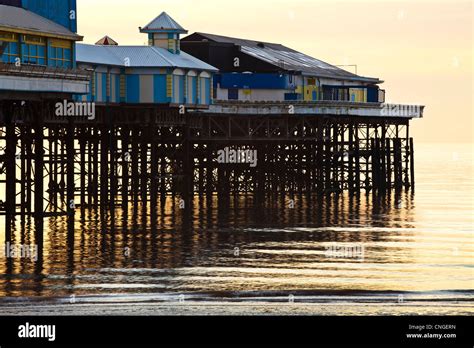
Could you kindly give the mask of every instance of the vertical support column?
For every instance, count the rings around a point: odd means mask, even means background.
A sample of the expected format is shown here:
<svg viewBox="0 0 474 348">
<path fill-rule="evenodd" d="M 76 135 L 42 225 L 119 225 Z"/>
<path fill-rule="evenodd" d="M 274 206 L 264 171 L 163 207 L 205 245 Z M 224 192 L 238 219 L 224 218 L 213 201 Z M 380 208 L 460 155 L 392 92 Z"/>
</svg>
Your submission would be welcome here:
<svg viewBox="0 0 474 348">
<path fill-rule="evenodd" d="M 366 192 L 368 192 L 371 188 L 370 182 L 371 183 L 369 172 L 370 173 L 373 165 L 372 160 L 372 153 L 373 149 L 371 140 L 370 135 L 370 125 L 371 124 L 367 123 L 364 128 L 366 129 L 365 137 L 364 141 L 365 145 L 365 174 L 365 184 L 364 184 Z"/>
<path fill-rule="evenodd" d="M 140 155 L 140 168 L 141 172 L 140 175 L 140 185 L 141 201 L 144 206 L 146 206 L 148 199 L 148 154 L 149 130 L 147 127 L 143 127 L 141 132 Z"/>
<path fill-rule="evenodd" d="M 31 214 L 33 201 L 32 196 L 33 178 L 32 179 L 33 167 L 33 162 L 32 160 L 34 155 L 32 151 L 33 151 L 33 134 L 32 129 L 30 129 L 27 136 L 21 140 L 25 142 L 25 146 L 26 166 L 26 175 L 25 177 L 27 190 L 26 191 L 26 201 L 28 202 L 26 212 Z M 34 204 L 33 207 L 34 210 Z"/>
<path fill-rule="evenodd" d="M 96 206 L 99 204 L 99 193 L 98 189 L 99 183 L 99 176 L 100 172 L 99 165 L 99 160 L 100 150 L 99 145 L 101 130 L 97 127 L 93 127 L 95 128 L 91 128 L 91 140 L 93 143 L 93 152 L 89 153 L 92 155 L 92 175 L 93 179 L 91 187 L 92 196 L 92 200 Z"/>
<path fill-rule="evenodd" d="M 410 171 L 411 187 L 414 192 L 415 189 L 415 170 L 414 165 L 415 161 L 414 156 L 414 143 L 413 138 L 410 138 L 410 143 L 409 147 L 410 155 Z"/>
<path fill-rule="evenodd" d="M 324 184 L 324 173 L 323 169 L 324 165 L 323 165 L 324 137 L 323 123 L 321 119 L 322 118 L 318 118 L 317 127 L 317 145 L 316 152 L 317 150 L 316 159 L 317 182 L 317 191 L 322 193 Z"/>
<path fill-rule="evenodd" d="M 158 153 L 157 134 L 157 130 L 156 125 L 153 118 L 153 123 L 150 128 L 152 133 L 151 136 L 151 175 L 150 173 L 151 179 L 150 193 L 151 207 L 151 211 L 152 213 L 156 211 L 157 200 L 158 180 L 159 173 L 158 168 Z"/>
<path fill-rule="evenodd" d="M 403 184 L 402 179 L 402 166 L 401 145 L 401 139 L 397 137 L 397 138 L 394 139 L 394 157 L 395 179 L 395 187 L 398 191 L 399 190 L 401 189 Z"/>
<path fill-rule="evenodd" d="M 80 131 L 80 137 L 79 141 L 80 147 L 80 164 L 81 162 L 80 169 L 80 198 L 81 210 L 83 211 L 85 207 L 86 201 L 86 164 L 87 166 L 86 157 L 86 148 L 87 138 L 86 136 L 87 132 L 87 128 L 83 127 Z"/>
<path fill-rule="evenodd" d="M 61 135 L 62 139 L 60 145 L 61 157 L 60 155 L 59 163 L 61 167 L 61 171 L 60 175 L 61 179 L 59 184 L 59 188 L 60 196 L 61 200 L 65 200 L 66 176 L 67 164 L 66 166 L 67 160 L 67 155 L 66 144 L 67 140 L 66 138 L 67 134 L 65 128 L 60 128 Z"/>
<path fill-rule="evenodd" d="M 333 134 L 332 139 L 332 148 L 331 157 L 332 161 L 331 162 L 332 178 L 331 187 L 330 185 L 331 190 L 335 189 L 340 183 L 339 172 L 340 160 L 339 156 L 340 152 L 339 153 L 340 148 L 339 137 L 339 128 L 340 126 L 334 118 L 331 126 Z"/>
<path fill-rule="evenodd" d="M 410 182 L 411 172 L 410 167 L 411 169 L 410 162 L 410 157 L 411 159 L 410 152 L 411 146 L 410 146 L 409 125 L 408 120 L 405 126 L 406 128 L 406 135 L 404 141 L 405 146 L 404 151 L 405 162 L 404 175 L 404 184 L 405 188 L 409 188 L 410 186 Z"/>
<path fill-rule="evenodd" d="M 20 154 L 20 172 L 21 177 L 20 181 L 21 185 L 20 184 L 21 189 L 20 193 L 21 211 L 21 218 L 23 222 L 26 214 L 26 208 L 29 203 L 26 198 L 26 192 L 30 189 L 26 184 L 26 177 L 31 174 L 26 172 L 27 156 L 25 140 L 28 135 L 29 131 L 28 131 L 22 127 L 20 130 L 20 140 L 21 144 L 20 149 L 21 149 Z"/>
<path fill-rule="evenodd" d="M 131 157 L 132 167 L 131 165 L 132 170 L 132 174 L 131 183 L 134 206 L 135 208 L 138 202 L 138 198 L 139 168 L 139 140 L 140 132 L 137 126 L 132 131 L 132 140 L 131 138 L 132 144 Z"/>
<path fill-rule="evenodd" d="M 66 175 L 67 197 L 66 201 L 67 203 L 67 207 L 68 215 L 72 216 L 75 212 L 75 196 L 74 169 L 74 165 L 75 153 L 74 146 L 75 132 L 73 120 L 74 119 L 70 118 L 67 128 L 66 143 Z"/>
<path fill-rule="evenodd" d="M 257 170 L 257 199 L 262 203 L 265 196 L 265 180 L 267 164 L 265 160 L 267 159 L 265 158 L 266 152 L 266 146 L 262 144 L 258 144 L 257 158 L 258 158 L 256 170 Z"/>
<path fill-rule="evenodd" d="M 381 129 L 382 127 L 381 133 L 382 131 L 381 137 L 379 140 L 379 153 L 381 163 L 380 164 L 380 183 L 381 189 L 386 190 L 389 185 L 387 183 L 386 157 L 385 141 L 387 129 L 387 126 L 384 120 Z"/>
<path fill-rule="evenodd" d="M 386 157 L 387 177 L 387 184 L 389 189 L 393 188 L 392 175 L 392 158 L 391 139 L 387 137 L 386 142 Z"/>
<path fill-rule="evenodd" d="M 93 147 L 91 129 L 93 127 L 87 127 L 86 129 L 85 127 L 85 132 L 84 136 L 86 137 L 86 142 L 87 154 L 86 152 L 87 160 L 87 203 L 89 207 L 92 207 L 92 199 L 93 193 L 92 195 L 93 177 L 93 164 L 92 157 Z M 84 162 L 84 166 L 86 165 Z"/>
<path fill-rule="evenodd" d="M 302 157 L 305 159 L 302 163 L 302 185 L 300 193 L 302 194 L 304 192 L 309 194 L 311 190 L 311 172 L 310 168 L 311 158 L 311 143 L 305 139 L 307 141 L 302 141 L 300 146 L 302 147 L 301 152 L 302 150 Z M 275 150 L 272 143 L 268 149 L 269 151 L 267 155 L 271 158 L 274 158 Z M 303 135 L 306 139 L 311 137 L 309 127 L 308 127 Z M 273 181 L 273 177 L 274 169 L 273 165 L 270 168 L 271 182 Z M 270 185 L 269 191 L 274 193 L 274 190 Z M 272 162 L 270 158 L 269 163 L 273 164 L 273 160 Z"/>
<path fill-rule="evenodd" d="M 360 177 L 360 146 L 359 129 L 360 125 L 357 120 L 357 122 L 355 125 L 355 147 L 354 151 L 355 157 L 355 177 L 356 175 L 355 182 L 355 189 L 359 195 L 360 191 L 361 184 Z"/>
<path fill-rule="evenodd" d="M 380 187 L 380 172 L 379 174 L 380 166 L 380 161 L 379 142 L 379 138 L 378 140 L 377 135 L 376 133 L 376 137 L 371 139 L 372 159 L 372 188 L 377 191 Z"/>
<path fill-rule="evenodd" d="M 49 194 L 49 198 L 50 202 L 54 209 L 56 205 L 55 198 L 56 185 L 55 178 L 55 158 L 56 154 L 54 150 L 54 145 L 53 130 L 51 125 L 47 130 L 48 136 L 47 140 L 48 144 L 48 154 L 49 176 L 49 182 L 48 186 Z"/>
<path fill-rule="evenodd" d="M 109 168 L 108 157 L 108 142 L 109 144 L 108 127 L 104 125 L 101 129 L 101 138 L 100 155 L 101 159 L 100 168 L 100 195 L 101 205 L 103 208 L 107 207 L 108 199 L 109 178 L 108 177 Z"/>
<path fill-rule="evenodd" d="M 191 208 L 191 205 L 194 194 L 194 156 L 192 146 L 190 126 L 190 116 L 187 112 L 186 117 L 186 123 L 184 127 L 183 152 L 183 169 L 184 179 L 183 198 L 186 203 L 186 209 Z"/>
<path fill-rule="evenodd" d="M 35 155 L 35 161 L 34 165 L 35 169 L 34 182 L 35 180 L 34 209 L 36 222 L 35 237 L 36 243 L 41 251 L 42 250 L 43 242 L 43 225 L 44 209 L 43 205 L 44 189 L 43 174 L 44 152 L 43 143 L 44 139 L 43 126 L 43 104 L 41 104 L 39 111 L 35 113 L 36 120 L 35 127 L 35 137 L 34 141 Z"/>
<path fill-rule="evenodd" d="M 109 140 L 110 156 L 109 165 L 110 169 L 109 174 L 110 188 L 109 207 L 113 217 L 115 216 L 114 212 L 115 208 L 115 202 L 118 190 L 117 171 L 116 150 L 117 144 L 116 129 L 114 119 L 112 115 L 108 114 L 109 120 Z"/>
<path fill-rule="evenodd" d="M 122 138 L 121 142 L 122 154 L 122 208 L 125 212 L 128 210 L 129 184 L 129 168 L 128 161 L 130 160 L 129 145 L 129 130 L 126 126 L 122 126 Z"/>
<path fill-rule="evenodd" d="M 199 161 L 199 165 L 198 184 L 199 196 L 203 196 L 204 192 L 204 160 L 205 156 L 204 149 L 202 144 L 200 144 L 197 150 L 198 151 L 198 155 L 197 156 Z"/>
<path fill-rule="evenodd" d="M 55 159 L 49 159 L 53 161 L 52 168 L 53 168 L 52 173 L 53 197 L 52 202 L 54 211 L 56 212 L 58 207 L 58 201 L 59 179 L 58 175 L 59 171 L 58 164 L 58 158 L 60 158 L 59 149 L 59 130 L 55 127 L 53 132 L 51 132 L 50 139 L 49 141 L 53 143 L 52 150 L 53 156 L 51 157 Z"/>
<path fill-rule="evenodd" d="M 324 190 L 329 190 L 332 186 L 331 181 L 331 177 L 332 157 L 332 151 L 331 153 L 332 144 L 334 140 L 332 136 L 331 137 L 331 132 L 332 128 L 331 125 L 325 125 L 325 140 L 324 138 L 325 146 L 324 166 L 325 176 L 325 185 Z"/>
<path fill-rule="evenodd" d="M 160 145 L 159 150 L 161 160 L 160 163 L 160 197 L 163 202 L 166 197 L 167 191 L 166 185 L 167 175 L 167 164 L 166 159 L 169 158 L 166 145 L 166 140 L 164 135 L 167 134 L 167 128 L 161 125 L 160 130 Z"/>
<path fill-rule="evenodd" d="M 6 131 L 6 147 L 5 152 L 6 162 L 6 199 L 5 206 L 6 210 L 5 227 L 5 243 L 12 241 L 12 224 L 16 209 L 16 174 L 15 153 L 17 140 L 15 134 L 15 125 L 13 119 L 13 112 L 12 108 L 8 108 L 7 114 Z"/>
<path fill-rule="evenodd" d="M 208 200 L 212 199 L 212 196 L 214 192 L 213 174 L 214 170 L 213 163 L 213 155 L 212 144 L 209 140 L 206 144 L 206 152 L 207 156 L 206 169 L 206 190 L 207 198 Z"/>
<path fill-rule="evenodd" d="M 337 123 L 338 137 L 338 146 L 337 153 L 339 154 L 338 165 L 338 172 L 337 183 L 336 188 L 342 190 L 348 185 L 346 181 L 347 168 L 346 167 L 346 161 L 349 162 L 349 155 L 345 153 L 347 149 L 346 144 L 346 130 L 348 129 L 348 125 L 345 123 Z"/>
<path fill-rule="evenodd" d="M 348 161 L 349 186 L 349 190 L 353 192 L 355 188 L 354 181 L 354 165 L 353 167 L 354 159 L 354 124 L 353 120 L 351 120 L 349 126 L 349 147 L 347 159 Z"/>
</svg>

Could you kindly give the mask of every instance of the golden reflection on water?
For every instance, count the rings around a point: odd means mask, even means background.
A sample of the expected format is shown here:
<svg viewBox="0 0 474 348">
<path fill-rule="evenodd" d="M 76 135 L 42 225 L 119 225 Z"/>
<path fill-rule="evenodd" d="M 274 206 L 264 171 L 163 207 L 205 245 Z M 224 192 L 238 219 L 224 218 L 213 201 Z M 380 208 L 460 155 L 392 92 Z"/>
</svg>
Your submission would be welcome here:
<svg viewBox="0 0 474 348">
<path fill-rule="evenodd" d="M 120 293 L 130 295 L 153 293 L 196 293 L 236 295 L 250 293 L 257 297 L 266 294 L 304 293 L 309 296 L 319 294 L 336 295 L 352 291 L 389 293 L 406 291 L 425 292 L 435 297 L 437 291 L 456 292 L 472 300 L 473 278 L 473 186 L 468 175 L 473 173 L 471 156 L 440 173 L 439 169 L 450 154 L 437 151 L 432 159 L 418 162 L 417 192 L 385 195 L 335 196 L 283 196 L 257 203 L 251 195 L 228 199 L 195 197 L 191 212 L 179 209 L 178 198 L 169 197 L 154 209 L 149 205 L 105 214 L 95 210 L 78 210 L 73 224 L 65 217 L 49 218 L 44 221 L 44 245 L 42 257 L 37 263 L 27 259 L 2 259 L 0 263 L 0 295 L 4 297 L 33 296 L 104 295 Z M 16 224 L 13 243 L 34 244 L 34 221 L 27 220 Z M 334 247 L 363 248 L 363 256 L 336 257 L 327 252 Z M 294 200 L 294 209 L 290 208 L 290 200 Z"/>
</svg>

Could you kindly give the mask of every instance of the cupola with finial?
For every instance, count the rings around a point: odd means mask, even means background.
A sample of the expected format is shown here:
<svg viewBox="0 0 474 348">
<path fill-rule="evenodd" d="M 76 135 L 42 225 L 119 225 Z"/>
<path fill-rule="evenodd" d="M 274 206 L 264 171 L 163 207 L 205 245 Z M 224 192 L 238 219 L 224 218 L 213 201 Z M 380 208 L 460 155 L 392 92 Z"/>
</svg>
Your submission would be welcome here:
<svg viewBox="0 0 474 348">
<path fill-rule="evenodd" d="M 174 20 L 165 12 L 163 12 L 157 17 L 143 28 L 141 26 L 139 29 L 141 33 L 148 33 L 149 45 L 166 49 L 174 54 L 180 54 L 180 34 L 185 34 L 189 31 L 186 30 Z"/>
</svg>

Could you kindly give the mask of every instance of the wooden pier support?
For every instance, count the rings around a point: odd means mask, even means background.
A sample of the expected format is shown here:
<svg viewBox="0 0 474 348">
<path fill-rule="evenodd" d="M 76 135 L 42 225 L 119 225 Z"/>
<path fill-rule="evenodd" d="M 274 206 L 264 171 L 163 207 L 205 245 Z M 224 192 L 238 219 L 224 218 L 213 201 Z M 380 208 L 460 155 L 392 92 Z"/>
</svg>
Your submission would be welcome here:
<svg viewBox="0 0 474 348">
<path fill-rule="evenodd" d="M 277 197 L 281 194 L 300 195 L 314 193 L 338 194 L 344 189 L 356 194 L 362 190 L 381 192 L 394 188 L 398 190 L 415 184 L 413 139 L 408 137 L 408 120 L 394 118 L 386 119 L 374 118 L 310 115 L 219 115 L 202 113 L 190 114 L 172 121 L 162 122 L 163 116 L 177 114 L 171 109 L 145 110 L 146 107 L 111 107 L 97 106 L 97 121 L 43 118 L 48 111 L 48 102 L 20 104 L 12 102 L 2 106 L 3 121 L 5 153 L 1 158 L 5 169 L 0 182 L 5 188 L 6 235 L 11 232 L 10 224 L 18 213 L 24 216 L 33 213 L 39 219 L 52 214 L 73 213 L 75 205 L 80 203 L 81 211 L 99 206 L 105 210 L 114 210 L 118 204 L 125 212 L 133 202 L 135 213 L 140 213 L 139 206 L 146 211 L 157 212 L 158 194 L 162 204 L 168 195 L 180 196 L 184 199 L 186 208 L 190 208 L 196 190 L 211 203 L 216 192 L 220 198 L 251 193 L 260 201 Z M 257 168 L 247 164 L 217 163 L 217 151 L 225 148 L 257 150 Z M 21 190 L 17 207 L 17 185 Z M 45 194 L 44 181 L 48 186 Z M 150 201 L 150 210 L 146 207 Z"/>
<path fill-rule="evenodd" d="M 34 212 L 36 221 L 35 222 L 35 241 L 41 251 L 43 247 L 43 228 L 44 206 L 43 204 L 44 200 L 44 174 L 43 169 L 45 152 L 44 151 L 44 146 L 43 142 L 44 138 L 43 121 L 44 114 L 43 113 L 43 109 L 38 110 L 34 133 L 34 147 L 35 151 L 34 162 L 35 173 L 34 178 Z"/>
<path fill-rule="evenodd" d="M 5 162 L 6 174 L 6 185 L 5 189 L 6 193 L 5 210 L 6 210 L 5 225 L 5 242 L 11 242 L 12 238 L 12 225 L 16 212 L 16 158 L 15 156 L 17 140 L 15 134 L 15 126 L 13 118 L 13 110 L 8 108 L 7 112 L 6 132 Z"/>
<path fill-rule="evenodd" d="M 413 138 L 410 138 L 409 141 L 409 146 L 410 166 L 410 186 L 414 192 L 415 189 L 415 166 L 414 147 L 414 142 Z"/>
<path fill-rule="evenodd" d="M 109 185 L 109 128 L 107 124 L 101 128 L 101 132 L 100 139 L 101 139 L 100 146 L 100 199 L 100 204 L 103 210 L 106 208 L 108 203 Z"/>
<path fill-rule="evenodd" d="M 66 200 L 67 204 L 67 209 L 68 215 L 74 215 L 75 211 L 76 202 L 75 201 L 75 175 L 74 171 L 75 147 L 74 149 L 75 129 L 72 120 L 70 120 L 67 127 L 66 144 L 66 158 L 67 162 L 66 167 L 66 178 L 67 196 Z"/>
</svg>

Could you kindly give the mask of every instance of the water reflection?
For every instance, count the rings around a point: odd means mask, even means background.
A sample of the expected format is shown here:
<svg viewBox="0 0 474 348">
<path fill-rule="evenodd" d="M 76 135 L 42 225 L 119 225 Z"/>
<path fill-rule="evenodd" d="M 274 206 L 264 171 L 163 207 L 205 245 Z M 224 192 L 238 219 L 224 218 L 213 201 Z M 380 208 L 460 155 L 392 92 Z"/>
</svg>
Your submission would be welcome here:
<svg viewBox="0 0 474 348">
<path fill-rule="evenodd" d="M 130 314 L 149 313 L 158 302 L 185 296 L 194 300 L 222 303 L 233 301 L 266 301 L 262 311 L 272 310 L 271 301 L 288 302 L 288 295 L 297 296 L 297 303 L 316 304 L 326 300 L 329 306 L 308 307 L 303 313 L 312 314 L 334 308 L 331 313 L 359 314 L 363 312 L 359 305 L 363 300 L 370 309 L 364 313 L 386 314 L 387 302 L 396 301 L 401 293 L 413 305 L 403 313 L 458 314 L 473 311 L 473 201 L 474 191 L 472 154 L 461 147 L 452 149 L 458 154 L 455 163 L 449 146 L 423 148 L 418 159 L 418 183 L 416 196 L 409 192 L 385 195 L 350 195 L 310 196 L 306 195 L 261 197 L 245 196 L 236 197 L 196 196 L 186 209 L 180 209 L 180 197 L 172 197 L 144 206 L 132 203 L 127 210 L 118 207 L 113 211 L 81 207 L 73 217 L 53 217 L 40 221 L 19 218 L 13 230 L 13 244 L 34 244 L 43 237 L 41 254 L 36 263 L 28 258 L 0 258 L 0 311 L 15 313 L 25 307 L 22 298 L 32 301 L 69 301 L 69 296 L 74 295 L 84 304 L 91 303 L 83 312 L 101 314 L 104 309 L 97 304 L 116 303 L 115 310 L 122 314 L 124 303 L 147 303 L 139 310 L 132 308 Z M 363 256 L 337 252 L 355 250 L 363 245 Z M 8 307 L 5 303 L 21 301 L 17 307 Z M 225 314 L 232 310 L 225 306 L 219 314 Z M 0 230 L 0 243 L 4 244 L 4 233 Z M 29 313 L 37 314 L 38 308 L 34 306 Z M 0 216 L 0 227 L 5 225 Z"/>
<path fill-rule="evenodd" d="M 358 260 L 329 260 L 324 256 L 329 243 L 361 243 L 372 252 L 366 255 L 369 261 L 384 264 L 392 262 L 395 256 L 398 263 L 411 263 L 410 252 L 404 249 L 402 244 L 413 228 L 413 197 L 409 192 L 395 195 L 306 195 L 269 197 L 261 202 L 251 195 L 228 198 L 216 197 L 195 197 L 189 209 L 180 209 L 180 197 L 169 197 L 154 204 L 132 206 L 126 212 L 120 208 L 110 211 L 82 208 L 72 217 L 51 217 L 44 221 L 44 244 L 37 262 L 26 259 L 7 259 L 3 265 L 0 292 L 5 296 L 45 296 L 104 292 L 111 288 L 118 292 L 137 291 L 148 289 L 168 291 L 229 291 L 286 289 L 287 286 L 319 289 L 329 287 L 320 279 L 306 279 L 303 271 L 312 270 L 317 273 L 307 273 L 309 277 L 317 276 L 319 268 L 328 264 L 354 263 Z M 33 244 L 41 223 L 32 219 L 26 219 L 15 226 L 12 243 Z M 278 285 L 273 274 L 283 269 L 292 270 L 295 279 L 290 275 Z M 384 242 L 396 236 L 399 246 L 385 247 Z M 240 281 L 249 275 L 255 278 L 255 284 Z M 329 277 L 346 277 L 347 272 Z M 159 270 L 163 271 L 162 276 L 155 276 Z M 268 274 L 258 269 L 271 270 Z"/>
</svg>

